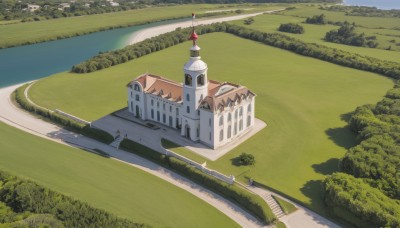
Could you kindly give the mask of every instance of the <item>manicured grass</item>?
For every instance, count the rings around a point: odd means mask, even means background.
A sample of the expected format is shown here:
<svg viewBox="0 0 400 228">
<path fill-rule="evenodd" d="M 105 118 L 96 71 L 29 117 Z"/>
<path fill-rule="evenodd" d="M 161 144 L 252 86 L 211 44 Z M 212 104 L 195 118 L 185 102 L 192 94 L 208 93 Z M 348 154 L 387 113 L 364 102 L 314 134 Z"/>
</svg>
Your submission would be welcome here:
<svg viewBox="0 0 400 228">
<path fill-rule="evenodd" d="M 392 36 L 379 35 L 382 34 L 400 35 L 400 31 L 396 30 L 382 29 L 357 28 L 357 32 L 360 33 L 364 32 L 368 36 L 376 36 L 379 44 L 378 48 L 357 47 L 329 42 L 323 40 L 327 32 L 339 28 L 339 26 L 329 25 L 315 25 L 303 23 L 306 18 L 291 16 L 268 14 L 266 14 L 255 17 L 254 16 L 255 22 L 252 24 L 245 27 L 265 32 L 280 33 L 303 41 L 309 43 L 314 43 L 359 54 L 390 61 L 400 62 L 400 47 L 388 41 L 395 39 L 400 44 L 400 39 Z M 276 29 L 283 23 L 297 23 L 304 27 L 305 30 L 305 34 L 295 34 L 280 32 Z M 230 23 L 244 26 L 243 20 L 238 20 Z M 392 46 L 392 51 L 385 50 L 388 46 Z M 322 14 L 326 11 L 322 11 L 315 14 L 316 15 Z M 293 11 L 287 11 L 291 13 Z"/>
<path fill-rule="evenodd" d="M 292 204 L 280 198 L 273 195 L 272 196 L 277 202 L 282 209 L 285 214 L 289 214 L 297 210 L 297 208 Z"/>
<path fill-rule="evenodd" d="M 199 37 L 202 58 L 209 66 L 209 79 L 239 83 L 246 86 L 256 93 L 256 116 L 269 124 L 266 128 L 215 162 L 207 162 L 207 166 L 227 174 L 234 174 L 238 180 L 246 181 L 246 177 L 250 177 L 295 198 L 322 214 L 324 209 L 320 194 L 320 182 L 325 176 L 337 170 L 338 162 L 348 148 L 356 144 L 355 136 L 346 126 L 346 120 L 356 107 L 368 103 L 377 103 L 393 84 L 388 78 L 375 74 L 343 67 L 306 57 L 223 33 L 214 33 Z M 190 43 L 187 42 L 143 57 L 139 59 L 90 74 L 61 73 L 41 80 L 30 89 L 30 97 L 38 104 L 52 109 L 57 108 L 88 120 L 93 120 L 126 106 L 126 83 L 144 72 L 164 75 L 174 80 L 183 81 L 182 64 L 188 60 Z M 244 152 L 255 155 L 256 163 L 253 167 L 234 166 L 232 160 Z"/>
<path fill-rule="evenodd" d="M 141 24 L 152 21 L 186 17 L 190 18 L 192 12 L 199 14 L 212 10 L 225 9 L 253 8 L 253 10 L 245 11 L 250 13 L 258 10 L 275 9 L 280 8 L 274 5 L 262 4 L 260 6 L 238 5 L 200 4 L 183 5 L 164 7 L 155 7 L 137 10 L 124 11 L 120 12 L 92 15 L 87 15 L 79 17 L 74 17 L 64 18 L 35 22 L 11 24 L 0 27 L 0 47 L 6 47 L 29 43 L 35 43 L 60 38 L 73 36 L 116 27 L 125 27 L 131 25 Z"/>
<path fill-rule="evenodd" d="M 66 146 L 37 137 L 0 123 L 0 168 L 13 174 L 31 179 L 50 188 L 88 203 L 96 207 L 104 209 L 119 216 L 128 218 L 134 221 L 146 223 L 158 227 L 239 227 L 232 220 L 208 204 L 187 192 L 145 172 L 138 169 L 114 160 Z"/>
</svg>

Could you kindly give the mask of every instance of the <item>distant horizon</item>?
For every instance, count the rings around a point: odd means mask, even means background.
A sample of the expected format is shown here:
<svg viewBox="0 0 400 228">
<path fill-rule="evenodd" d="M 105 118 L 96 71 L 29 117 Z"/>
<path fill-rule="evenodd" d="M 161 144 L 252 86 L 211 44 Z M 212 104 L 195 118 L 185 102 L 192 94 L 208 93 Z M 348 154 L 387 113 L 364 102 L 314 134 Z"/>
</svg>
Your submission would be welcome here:
<svg viewBox="0 0 400 228">
<path fill-rule="evenodd" d="M 394 9 L 400 9 L 400 1 L 398 0 L 343 0 L 343 4 L 346 5 L 360 6 L 364 6 L 375 7 L 379 9 L 383 9 L 387 10 Z"/>
</svg>

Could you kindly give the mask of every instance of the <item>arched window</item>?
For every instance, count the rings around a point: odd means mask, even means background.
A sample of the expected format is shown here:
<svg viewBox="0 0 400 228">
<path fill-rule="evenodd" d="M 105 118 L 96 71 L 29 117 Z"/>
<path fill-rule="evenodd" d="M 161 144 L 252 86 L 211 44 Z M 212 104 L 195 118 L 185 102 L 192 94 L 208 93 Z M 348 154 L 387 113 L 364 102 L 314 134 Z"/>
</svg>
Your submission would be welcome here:
<svg viewBox="0 0 400 228">
<path fill-rule="evenodd" d="M 220 131 L 220 136 L 219 140 L 222 141 L 223 139 L 224 133 L 222 128 Z"/>
<path fill-rule="evenodd" d="M 188 74 L 185 74 L 185 85 L 192 86 L 192 76 Z"/>
<path fill-rule="evenodd" d="M 140 101 L 140 96 L 137 94 L 136 93 L 135 99 L 136 101 Z"/>
<path fill-rule="evenodd" d="M 228 128 L 227 137 L 228 139 L 231 138 L 231 127 L 229 124 Z"/>
<path fill-rule="evenodd" d="M 231 121 L 231 113 L 229 113 L 228 116 L 228 122 Z"/>
<path fill-rule="evenodd" d="M 237 122 L 235 122 L 234 127 L 234 135 L 238 134 L 237 133 Z"/>
<path fill-rule="evenodd" d="M 243 114 L 243 107 L 240 107 L 239 112 L 239 116 L 242 116 Z"/>
<path fill-rule="evenodd" d="M 157 121 L 160 121 L 160 113 L 161 112 L 157 111 Z"/>
<path fill-rule="evenodd" d="M 249 104 L 247 110 L 249 112 L 251 112 L 251 104 Z"/>
<path fill-rule="evenodd" d="M 236 108 L 235 113 L 235 119 L 239 118 L 238 117 L 238 110 Z"/>
<path fill-rule="evenodd" d="M 247 127 L 249 127 L 251 123 L 251 118 L 250 114 L 247 118 Z"/>
<path fill-rule="evenodd" d="M 240 132 L 243 128 L 243 122 L 242 118 L 239 122 L 239 130 Z"/>
<path fill-rule="evenodd" d="M 186 108 L 187 113 L 190 113 L 190 107 L 188 105 Z"/>
<path fill-rule="evenodd" d="M 154 100 L 152 98 L 151 100 L 151 106 L 155 105 L 154 104 Z"/>
<path fill-rule="evenodd" d="M 159 102 L 157 100 L 157 108 L 159 108 Z"/>
<path fill-rule="evenodd" d="M 186 94 L 186 101 L 190 101 L 190 95 L 188 94 Z"/>
<path fill-rule="evenodd" d="M 155 110 L 151 109 L 151 118 L 154 119 L 154 111 Z"/>
<path fill-rule="evenodd" d="M 197 85 L 199 86 L 203 86 L 204 85 L 204 81 L 205 75 L 204 74 L 200 74 L 197 78 Z"/>
<path fill-rule="evenodd" d="M 136 91 L 140 91 L 138 92 L 142 91 L 140 90 L 140 86 L 137 84 L 134 85 L 134 90 Z"/>
<path fill-rule="evenodd" d="M 219 120 L 219 125 L 222 126 L 224 121 L 223 116 L 222 114 Z"/>
<path fill-rule="evenodd" d="M 163 123 L 166 123 L 166 114 L 164 112 L 163 117 Z"/>
<path fill-rule="evenodd" d="M 172 104 L 170 107 L 170 112 L 172 112 Z"/>
</svg>

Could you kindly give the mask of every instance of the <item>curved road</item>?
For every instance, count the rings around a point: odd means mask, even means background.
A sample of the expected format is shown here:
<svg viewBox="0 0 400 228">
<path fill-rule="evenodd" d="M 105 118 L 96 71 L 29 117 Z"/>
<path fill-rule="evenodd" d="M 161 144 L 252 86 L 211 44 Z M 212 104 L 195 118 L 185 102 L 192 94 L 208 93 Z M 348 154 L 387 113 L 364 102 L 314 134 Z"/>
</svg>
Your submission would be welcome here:
<svg viewBox="0 0 400 228">
<path fill-rule="evenodd" d="M 175 173 L 161 167 L 154 163 L 133 154 L 125 152 L 91 139 L 60 128 L 52 123 L 46 122 L 14 106 L 10 99 L 10 94 L 21 85 L 16 85 L 0 89 L 0 121 L 29 133 L 63 144 L 80 148 L 93 149 L 100 149 L 107 152 L 115 159 L 133 166 L 157 176 L 189 192 L 210 204 L 222 212 L 243 227 L 261 227 L 262 225 L 254 217 L 231 202 L 187 179 Z M 338 227 L 337 225 L 309 210 L 297 205 L 298 209 L 295 213 L 282 217 L 281 220 L 289 227 Z M 134 43 L 167 32 L 172 31 L 177 28 L 190 26 L 192 22 L 184 22 L 150 28 L 145 29 L 135 33 L 130 39 L 129 43 Z M 199 24 L 209 24 L 217 22 L 241 19 L 246 17 L 259 15 L 263 13 L 257 13 L 221 18 L 211 19 L 200 21 Z M 270 194 L 268 191 L 257 188 L 251 188 L 252 191 L 260 195 L 266 194 Z M 278 10 L 268 12 L 274 12 Z"/>
</svg>

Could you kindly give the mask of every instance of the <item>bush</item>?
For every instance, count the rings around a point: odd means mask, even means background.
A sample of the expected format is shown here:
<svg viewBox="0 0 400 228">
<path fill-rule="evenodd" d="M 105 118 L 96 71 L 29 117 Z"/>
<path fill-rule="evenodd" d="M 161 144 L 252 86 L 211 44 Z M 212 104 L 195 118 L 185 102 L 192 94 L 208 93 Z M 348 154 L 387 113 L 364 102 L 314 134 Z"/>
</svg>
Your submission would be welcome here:
<svg viewBox="0 0 400 228">
<path fill-rule="evenodd" d="M 302 34 L 304 33 L 304 29 L 301 25 L 292 23 L 288 23 L 286 24 L 281 24 L 278 30 L 282 32 L 285 32 L 297 34 Z"/>
<path fill-rule="evenodd" d="M 239 161 L 241 165 L 254 165 L 255 163 L 255 159 L 254 155 L 245 153 L 242 153 L 239 157 Z"/>
<path fill-rule="evenodd" d="M 377 42 L 373 41 L 373 39 L 367 39 L 364 34 L 365 33 L 357 34 L 355 31 L 355 24 L 351 25 L 350 23 L 346 22 L 337 30 L 332 30 L 326 33 L 325 38 L 326 41 L 343 44 L 354 46 L 358 46 L 374 48 L 378 46 Z"/>
<path fill-rule="evenodd" d="M 163 166 L 166 166 L 166 156 L 143 145 L 128 139 L 123 139 L 120 144 L 120 148 L 128 152 L 130 152 L 138 155 L 147 159 L 155 162 Z"/>
<path fill-rule="evenodd" d="M 308 17 L 305 22 L 305 23 L 312 24 L 326 24 L 327 22 L 326 18 L 324 14 L 320 14 L 322 15 L 315 15 L 312 17 Z"/>
</svg>

